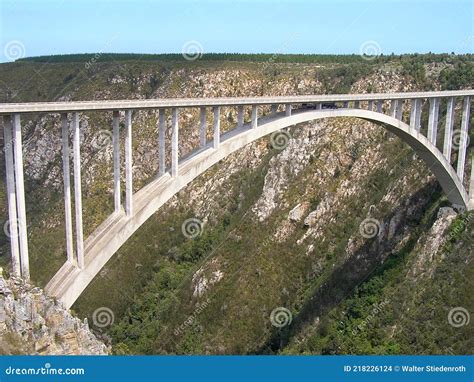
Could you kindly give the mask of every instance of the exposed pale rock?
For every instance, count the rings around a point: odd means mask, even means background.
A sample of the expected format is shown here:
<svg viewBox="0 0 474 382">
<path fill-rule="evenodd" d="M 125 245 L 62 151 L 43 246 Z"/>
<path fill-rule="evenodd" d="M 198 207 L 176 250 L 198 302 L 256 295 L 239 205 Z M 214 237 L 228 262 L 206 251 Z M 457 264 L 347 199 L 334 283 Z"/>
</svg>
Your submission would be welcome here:
<svg viewBox="0 0 474 382">
<path fill-rule="evenodd" d="M 39 289 L 13 278 L 7 280 L 0 276 L 0 354 L 39 354 L 52 355 L 75 354 L 106 355 L 110 352 L 109 348 L 95 337 L 90 330 L 86 319 L 82 321 L 75 317 L 59 303 L 47 296 Z"/>
</svg>

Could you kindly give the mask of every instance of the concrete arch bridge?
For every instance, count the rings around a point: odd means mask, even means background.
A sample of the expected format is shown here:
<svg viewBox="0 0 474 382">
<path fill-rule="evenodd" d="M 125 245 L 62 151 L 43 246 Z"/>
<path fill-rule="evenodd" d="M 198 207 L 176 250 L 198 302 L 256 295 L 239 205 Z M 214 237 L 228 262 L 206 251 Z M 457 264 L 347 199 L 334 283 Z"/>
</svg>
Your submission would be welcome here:
<svg viewBox="0 0 474 382">
<path fill-rule="evenodd" d="M 46 291 L 70 307 L 106 263 L 137 229 L 169 199 L 199 175 L 227 156 L 251 142 L 281 129 L 304 122 L 325 118 L 352 117 L 372 122 L 395 134 L 412 147 L 431 169 L 451 202 L 468 210 L 474 210 L 474 165 L 471 166 L 471 174 L 466 175 L 466 159 L 468 146 L 470 110 L 474 90 L 413 93 L 318 95 L 275 97 L 173 99 L 0 104 L 0 113 L 3 117 L 3 126 L 9 220 L 11 232 L 10 241 L 13 274 L 29 280 L 29 266 L 23 169 L 21 116 L 30 113 L 61 114 L 66 254 L 65 263 L 47 284 Z M 80 136 L 80 114 L 91 111 L 112 111 L 112 134 L 114 170 L 114 212 L 86 239 L 83 234 L 82 209 Z M 155 179 L 133 194 L 132 147 L 132 113 L 159 109 L 157 145 L 159 166 Z M 200 108 L 200 147 L 186 157 L 178 158 L 179 111 L 186 108 Z M 221 135 L 220 128 L 220 112 L 222 107 L 237 107 L 238 122 L 235 128 Z M 125 199 L 121 199 L 121 155 L 120 134 L 125 134 L 124 147 L 125 175 Z M 207 141 L 207 112 L 213 112 L 212 139 Z M 421 116 L 424 103 L 428 106 L 428 125 L 422 129 Z M 171 127 L 171 148 L 165 146 L 165 131 Z M 165 168 L 165 156 L 167 149 L 171 149 L 171 168 Z M 73 160 L 70 164 L 69 130 L 73 131 L 72 148 Z M 172 112 L 171 126 L 167 126 L 164 112 L 168 109 Z M 462 113 L 460 126 L 455 126 L 455 111 Z M 124 112 L 125 126 L 120 132 L 121 112 Z M 259 115 L 265 105 L 272 111 L 266 115 Z M 251 109 L 249 121 L 245 120 L 245 108 Z M 446 117 L 440 122 L 440 104 Z M 70 183 L 71 168 L 74 176 L 73 190 Z M 441 123 L 445 134 L 437 134 Z"/>
</svg>

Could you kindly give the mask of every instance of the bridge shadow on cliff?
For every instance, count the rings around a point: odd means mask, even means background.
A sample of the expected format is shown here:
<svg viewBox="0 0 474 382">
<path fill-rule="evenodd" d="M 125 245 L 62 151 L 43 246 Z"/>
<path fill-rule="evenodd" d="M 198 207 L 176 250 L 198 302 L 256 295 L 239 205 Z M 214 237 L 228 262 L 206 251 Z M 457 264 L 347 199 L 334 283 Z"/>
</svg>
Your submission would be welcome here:
<svg viewBox="0 0 474 382">
<path fill-rule="evenodd" d="M 327 281 L 316 289 L 311 297 L 304 305 L 298 315 L 294 317 L 291 325 L 278 330 L 276 327 L 272 336 L 259 348 L 248 354 L 273 354 L 277 353 L 290 343 L 291 339 L 299 334 L 318 317 L 322 317 L 346 298 L 350 296 L 356 287 L 365 281 L 369 280 L 374 273 L 392 253 L 393 249 L 400 239 L 400 235 L 404 233 L 405 226 L 418 225 L 420 220 L 433 198 L 441 194 L 441 188 L 437 182 L 431 182 L 401 203 L 401 207 L 397 207 L 385 216 L 380 233 L 377 237 L 370 239 L 340 266 L 333 271 Z M 388 228 L 390 221 L 393 226 L 395 220 L 395 231 L 388 237 Z"/>
</svg>

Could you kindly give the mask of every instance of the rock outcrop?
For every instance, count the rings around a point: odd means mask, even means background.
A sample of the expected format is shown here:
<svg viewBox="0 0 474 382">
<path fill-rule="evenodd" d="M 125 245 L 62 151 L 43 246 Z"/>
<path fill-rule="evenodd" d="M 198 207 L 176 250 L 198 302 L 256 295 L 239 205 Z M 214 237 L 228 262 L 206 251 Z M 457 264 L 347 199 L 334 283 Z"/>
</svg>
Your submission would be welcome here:
<svg viewBox="0 0 474 382">
<path fill-rule="evenodd" d="M 109 353 L 108 347 L 96 338 L 89 328 L 87 318 L 83 321 L 71 315 L 70 311 L 66 309 L 52 298 L 45 295 L 41 289 L 24 283 L 22 280 L 14 278 L 7 279 L 2 276 L 0 271 L 0 354 L 68 355 L 105 355 Z"/>
</svg>

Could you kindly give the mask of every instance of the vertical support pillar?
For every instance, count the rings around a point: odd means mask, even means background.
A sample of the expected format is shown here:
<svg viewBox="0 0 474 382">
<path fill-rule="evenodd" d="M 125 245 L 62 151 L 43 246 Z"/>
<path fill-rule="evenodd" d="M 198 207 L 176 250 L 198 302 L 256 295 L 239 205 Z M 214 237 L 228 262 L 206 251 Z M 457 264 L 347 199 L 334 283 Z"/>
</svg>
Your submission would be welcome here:
<svg viewBox="0 0 474 382">
<path fill-rule="evenodd" d="M 29 271 L 29 261 L 27 237 L 26 213 L 24 189 L 23 165 L 22 142 L 20 118 L 19 114 L 14 114 L 12 121 L 13 125 L 14 161 L 15 174 L 16 192 L 18 227 L 19 236 L 20 262 L 21 274 L 24 280 L 29 280 L 30 276 Z"/>
<path fill-rule="evenodd" d="M 400 99 L 396 101 L 396 109 L 395 118 L 401 121 L 402 121 L 403 115 L 403 110 L 404 100 Z"/>
<path fill-rule="evenodd" d="M 84 268 L 84 252 L 83 233 L 82 210 L 82 199 L 81 176 L 80 144 L 80 134 L 79 117 L 77 112 L 72 114 L 73 140 L 73 148 L 74 170 L 74 196 L 75 214 L 76 236 L 76 258 L 77 264 L 80 269 Z"/>
<path fill-rule="evenodd" d="M 316 109 L 318 110 L 322 110 L 322 103 L 318 102 L 316 105 Z"/>
<path fill-rule="evenodd" d="M 373 111 L 374 106 L 374 102 L 373 100 L 369 100 L 368 103 L 368 109 L 369 111 Z"/>
<path fill-rule="evenodd" d="M 113 132 L 112 136 L 113 150 L 113 157 L 114 179 L 114 208 L 115 212 L 119 212 L 121 209 L 121 198 L 120 175 L 120 111 L 113 111 Z"/>
<path fill-rule="evenodd" d="M 415 124 L 416 112 L 417 100 L 415 99 L 411 99 L 410 104 L 410 129 L 415 130 Z"/>
<path fill-rule="evenodd" d="M 125 115 L 125 189 L 126 193 L 125 198 L 125 209 L 127 216 L 131 216 L 133 213 L 133 183 L 132 176 L 133 178 L 132 167 L 132 110 L 126 110 Z"/>
<path fill-rule="evenodd" d="M 292 112 L 292 105 L 290 104 L 286 104 L 285 107 L 285 116 L 291 116 Z"/>
<path fill-rule="evenodd" d="M 243 105 L 239 105 L 238 108 L 238 128 L 242 128 L 244 124 L 244 107 Z"/>
<path fill-rule="evenodd" d="M 217 106 L 213 108 L 214 119 L 213 124 L 213 148 L 218 149 L 220 144 L 220 108 L 221 107 Z"/>
<path fill-rule="evenodd" d="M 390 102 L 390 116 L 394 117 L 395 119 L 397 107 L 396 102 L 397 104 L 397 100 L 393 99 Z"/>
<path fill-rule="evenodd" d="M 172 160 L 171 167 L 171 175 L 176 178 L 178 175 L 178 162 L 179 158 L 178 151 L 178 121 L 179 115 L 178 108 L 172 108 L 172 137 L 171 141 L 172 145 L 171 162 Z"/>
<path fill-rule="evenodd" d="M 66 243 L 67 262 L 75 263 L 73 243 L 72 211 L 71 202 L 70 177 L 69 144 L 69 131 L 67 117 L 67 113 L 63 113 L 61 116 L 62 138 L 62 149 L 63 171 L 64 196 L 65 210 L 65 221 Z"/>
<path fill-rule="evenodd" d="M 420 131 L 421 129 L 421 122 L 422 104 L 423 100 L 421 99 L 416 99 L 416 103 L 415 122 L 415 130 Z"/>
<path fill-rule="evenodd" d="M 472 155 L 471 160 L 471 175 L 469 189 L 469 198 L 470 202 L 474 201 L 474 155 Z"/>
<path fill-rule="evenodd" d="M 430 101 L 429 119 L 428 124 L 428 135 L 427 137 L 430 142 L 434 145 L 436 145 L 437 135 L 438 122 L 439 106 L 439 98 L 431 98 Z"/>
<path fill-rule="evenodd" d="M 272 104 L 271 107 L 271 114 L 272 116 L 276 116 L 278 108 L 278 105 L 276 104 Z"/>
<path fill-rule="evenodd" d="M 18 231 L 17 204 L 15 188 L 14 170 L 13 151 L 12 121 L 10 116 L 4 116 L 4 146 L 5 154 L 6 176 L 7 189 L 8 211 L 8 220 L 10 236 L 11 252 L 11 258 L 13 275 L 18 277 L 21 276 L 20 260 L 20 256 L 18 240 Z"/>
<path fill-rule="evenodd" d="M 258 110 L 257 105 L 252 105 L 251 122 L 251 128 L 253 129 L 257 128 L 258 124 Z"/>
<path fill-rule="evenodd" d="M 206 108 L 201 106 L 200 111 L 200 147 L 202 148 L 206 146 L 207 140 L 207 131 L 206 112 Z"/>
<path fill-rule="evenodd" d="M 449 97 L 447 105 L 446 120 L 444 140 L 443 150 L 443 154 L 450 164 L 451 163 L 452 141 L 453 127 L 454 123 L 455 101 L 455 97 Z"/>
<path fill-rule="evenodd" d="M 471 100 L 470 96 L 465 96 L 463 103 L 463 108 L 461 126 L 461 131 L 460 144 L 458 156 L 457 170 L 457 174 L 462 183 L 463 182 L 464 176 L 465 161 L 467 145 L 468 135 L 469 122 L 470 112 L 470 104 Z"/>
<path fill-rule="evenodd" d="M 159 109 L 158 133 L 159 137 L 159 176 L 164 175 L 166 168 L 166 151 L 165 142 L 166 126 L 166 122 L 165 109 Z"/>
<path fill-rule="evenodd" d="M 382 113 L 383 113 L 383 100 L 378 100 L 377 103 L 377 112 Z"/>
</svg>

